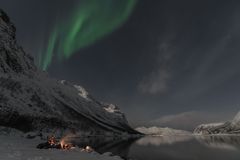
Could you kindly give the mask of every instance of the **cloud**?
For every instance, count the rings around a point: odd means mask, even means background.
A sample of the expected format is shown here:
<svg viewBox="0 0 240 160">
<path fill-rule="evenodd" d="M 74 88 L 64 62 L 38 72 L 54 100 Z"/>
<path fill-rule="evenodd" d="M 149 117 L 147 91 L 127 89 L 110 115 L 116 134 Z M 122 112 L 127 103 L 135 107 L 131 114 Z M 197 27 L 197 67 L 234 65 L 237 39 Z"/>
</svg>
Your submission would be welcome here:
<svg viewBox="0 0 240 160">
<path fill-rule="evenodd" d="M 167 115 L 157 119 L 151 121 L 150 124 L 151 125 L 155 125 L 163 127 L 169 127 L 179 129 L 192 130 L 200 124 L 207 123 L 225 121 L 229 119 L 227 118 L 233 118 L 229 115 L 231 114 L 215 113 L 200 112 L 196 111 L 188 111 L 190 112 L 185 112 L 177 114 L 171 115 Z"/>
<path fill-rule="evenodd" d="M 168 81 L 171 77 L 171 73 L 169 68 L 172 57 L 172 47 L 170 43 L 168 42 L 162 42 L 159 48 L 158 62 L 158 68 L 154 70 L 149 74 L 143 78 L 140 82 L 138 86 L 138 89 L 143 93 L 157 94 L 158 93 L 164 93 L 167 91 L 168 87 Z"/>
<path fill-rule="evenodd" d="M 149 76 L 145 77 L 141 82 L 138 87 L 144 93 L 148 93 L 153 94 L 160 93 L 158 92 L 162 93 L 167 91 L 167 83 L 170 76 L 170 75 L 167 70 L 161 69 L 160 70 L 152 72 Z"/>
</svg>

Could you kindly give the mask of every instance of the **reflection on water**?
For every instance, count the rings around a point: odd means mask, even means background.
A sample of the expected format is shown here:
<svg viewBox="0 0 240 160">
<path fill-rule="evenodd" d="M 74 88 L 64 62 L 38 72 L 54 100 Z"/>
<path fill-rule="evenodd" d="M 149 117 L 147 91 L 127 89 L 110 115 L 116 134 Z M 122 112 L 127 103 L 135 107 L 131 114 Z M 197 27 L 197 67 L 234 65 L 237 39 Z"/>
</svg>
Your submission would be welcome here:
<svg viewBox="0 0 240 160">
<path fill-rule="evenodd" d="M 221 160 L 239 160 L 240 156 L 240 136 L 161 136 L 155 137 L 148 136 L 140 138 L 125 138 L 101 137 L 79 138 L 75 138 L 70 140 L 74 143 L 81 147 L 88 145 L 92 146 L 96 151 L 100 153 L 111 152 L 115 155 L 119 155 L 125 159 L 140 160 L 198 160 L 214 160 L 212 159 Z"/>
<path fill-rule="evenodd" d="M 137 141 L 136 140 L 136 144 L 141 145 L 153 145 L 158 146 L 167 144 L 171 145 L 178 142 L 183 142 L 191 140 L 191 139 L 195 137 L 191 136 L 152 136 L 154 137 L 150 136 L 147 136 L 142 138 Z"/>
<path fill-rule="evenodd" d="M 129 152 L 131 145 L 139 138 L 129 138 L 111 137 L 107 137 L 99 136 L 97 137 L 88 137 L 82 138 L 84 137 L 76 138 L 71 138 L 67 141 L 77 145 L 80 147 L 90 146 L 96 150 L 97 152 L 102 154 L 106 152 L 110 152 L 114 155 L 117 155 L 123 158 L 123 159 L 127 159 L 129 154 Z"/>
<path fill-rule="evenodd" d="M 196 136 L 196 139 L 202 144 L 208 147 L 213 148 L 225 149 L 234 150 L 240 150 L 240 137 L 238 136 L 219 135 L 215 135 L 217 136 Z"/>
</svg>

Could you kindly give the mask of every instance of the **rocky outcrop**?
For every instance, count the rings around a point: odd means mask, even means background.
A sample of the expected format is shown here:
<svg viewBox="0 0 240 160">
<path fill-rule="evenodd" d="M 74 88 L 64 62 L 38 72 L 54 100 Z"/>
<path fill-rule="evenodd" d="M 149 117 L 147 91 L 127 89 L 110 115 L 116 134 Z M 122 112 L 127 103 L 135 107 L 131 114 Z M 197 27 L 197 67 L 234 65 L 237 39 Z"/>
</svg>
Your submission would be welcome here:
<svg viewBox="0 0 240 160">
<path fill-rule="evenodd" d="M 33 63 L 33 58 L 24 52 L 22 48 L 17 44 L 15 36 L 16 29 L 12 23 L 11 22 L 8 16 L 1 10 L 0 11 L 0 73 L 9 73 L 7 74 L 16 73 L 14 74 L 19 73 L 25 74 L 27 73 L 31 75 L 33 72 L 37 70 L 37 69 Z"/>
</svg>

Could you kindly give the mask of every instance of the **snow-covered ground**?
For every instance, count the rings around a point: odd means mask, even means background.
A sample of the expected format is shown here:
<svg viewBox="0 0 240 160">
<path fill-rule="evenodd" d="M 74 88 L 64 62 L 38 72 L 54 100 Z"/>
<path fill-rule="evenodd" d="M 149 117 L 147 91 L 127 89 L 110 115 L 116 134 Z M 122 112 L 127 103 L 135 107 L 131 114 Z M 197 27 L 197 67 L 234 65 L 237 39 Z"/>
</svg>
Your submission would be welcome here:
<svg viewBox="0 0 240 160">
<path fill-rule="evenodd" d="M 38 138 L 34 139 L 27 139 L 20 136 L 12 135 L 0 135 L 0 143 L 1 141 L 0 150 L 0 160 L 121 160 L 121 158 L 117 156 L 109 156 L 110 154 L 108 153 L 101 155 L 95 152 L 91 153 L 84 152 L 80 149 L 78 148 L 70 150 L 59 150 L 55 149 L 41 150 L 36 148 L 37 145 L 43 141 Z"/>
</svg>

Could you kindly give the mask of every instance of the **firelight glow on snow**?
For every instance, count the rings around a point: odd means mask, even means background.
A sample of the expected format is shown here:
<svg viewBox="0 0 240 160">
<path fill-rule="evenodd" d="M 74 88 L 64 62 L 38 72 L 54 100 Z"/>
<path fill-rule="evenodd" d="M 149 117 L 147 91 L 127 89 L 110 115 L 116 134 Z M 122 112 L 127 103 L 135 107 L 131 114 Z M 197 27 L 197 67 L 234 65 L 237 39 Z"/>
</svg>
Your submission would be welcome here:
<svg viewBox="0 0 240 160">
<path fill-rule="evenodd" d="M 45 52 L 41 53 L 39 56 L 41 57 L 40 64 L 42 69 L 46 70 L 52 61 L 53 57 L 59 59 L 68 58 L 80 49 L 88 46 L 92 44 L 98 40 L 109 34 L 119 27 L 127 20 L 135 6 L 137 0 L 84 0 L 71 15 L 68 19 L 65 19 L 59 23 L 56 24 L 49 37 L 48 41 L 48 45 Z M 53 55 L 57 53 L 57 56 Z"/>
</svg>

